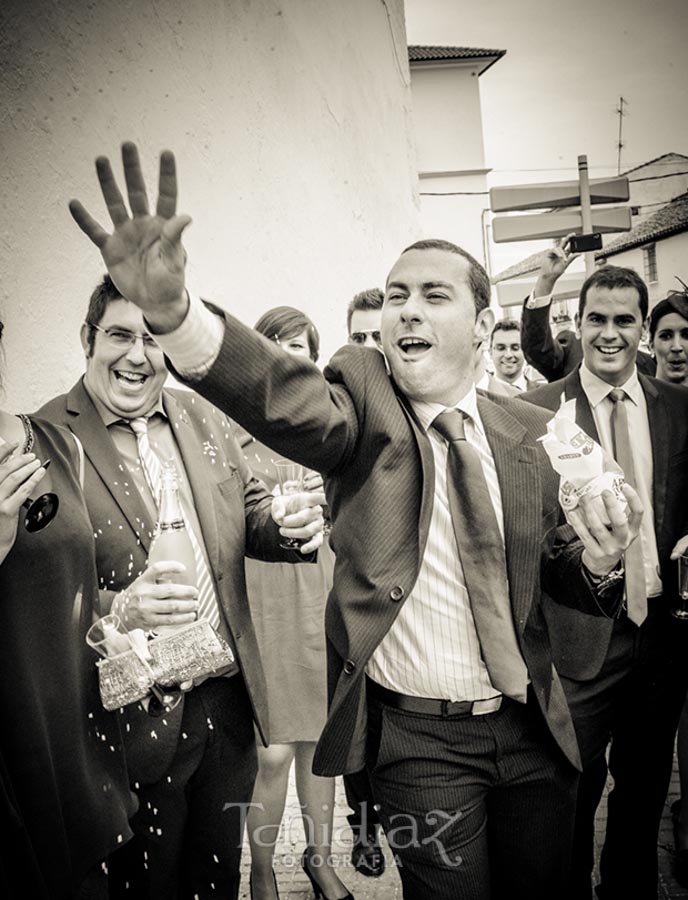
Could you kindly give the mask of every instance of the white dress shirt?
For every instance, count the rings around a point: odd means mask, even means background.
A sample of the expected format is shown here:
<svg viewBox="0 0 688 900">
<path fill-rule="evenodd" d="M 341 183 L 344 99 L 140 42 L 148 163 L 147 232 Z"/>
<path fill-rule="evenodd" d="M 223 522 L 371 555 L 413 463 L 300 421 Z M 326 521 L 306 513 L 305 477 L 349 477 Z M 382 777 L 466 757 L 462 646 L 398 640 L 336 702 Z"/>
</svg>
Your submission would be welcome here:
<svg viewBox="0 0 688 900">
<path fill-rule="evenodd" d="M 389 631 L 372 655 L 366 670 L 369 677 L 386 688 L 409 695 L 457 701 L 486 699 L 499 694 L 491 683 L 485 664 L 481 657 L 479 641 L 462 570 L 449 505 L 446 474 L 448 449 L 446 442 L 431 425 L 435 417 L 446 409 L 442 404 L 413 402 L 412 406 L 431 443 L 435 467 L 434 501 L 426 546 L 417 581 Z M 479 453 L 502 540 L 504 536 L 502 502 L 493 457 L 478 413 L 476 393 L 474 387 L 456 406 L 470 417 L 465 426 L 466 439 Z"/>
<path fill-rule="evenodd" d="M 641 522 L 639 538 L 642 547 L 647 593 L 648 598 L 662 594 L 662 584 L 659 574 L 659 564 L 655 528 L 653 502 L 653 456 L 646 400 L 635 369 L 625 384 L 617 386 L 628 394 L 625 403 L 631 440 L 630 444 L 636 482 L 635 487 L 644 508 L 644 514 Z M 613 445 L 611 427 L 612 402 L 608 395 L 615 388 L 591 372 L 583 362 L 580 368 L 581 385 L 588 400 L 603 448 L 613 457 Z"/>
</svg>

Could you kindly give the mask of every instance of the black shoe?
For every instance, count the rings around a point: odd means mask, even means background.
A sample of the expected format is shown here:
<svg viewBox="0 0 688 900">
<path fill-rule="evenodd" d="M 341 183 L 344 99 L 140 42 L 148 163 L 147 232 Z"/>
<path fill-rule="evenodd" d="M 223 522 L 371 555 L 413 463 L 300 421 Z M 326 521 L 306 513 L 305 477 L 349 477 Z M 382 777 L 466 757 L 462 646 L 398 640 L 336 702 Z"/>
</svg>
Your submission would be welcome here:
<svg viewBox="0 0 688 900">
<path fill-rule="evenodd" d="M 307 848 L 303 853 L 301 859 L 301 865 L 304 871 L 311 883 L 316 900 L 328 900 L 311 871 L 310 866 L 310 858 Z M 356 900 L 350 892 L 341 900 Z"/>
<path fill-rule="evenodd" d="M 360 833 L 355 839 L 351 855 L 351 863 L 355 870 L 364 876 L 376 878 L 382 876 L 385 870 L 385 859 L 379 842 L 377 829 L 371 833 L 367 834 L 363 840 Z"/>
</svg>

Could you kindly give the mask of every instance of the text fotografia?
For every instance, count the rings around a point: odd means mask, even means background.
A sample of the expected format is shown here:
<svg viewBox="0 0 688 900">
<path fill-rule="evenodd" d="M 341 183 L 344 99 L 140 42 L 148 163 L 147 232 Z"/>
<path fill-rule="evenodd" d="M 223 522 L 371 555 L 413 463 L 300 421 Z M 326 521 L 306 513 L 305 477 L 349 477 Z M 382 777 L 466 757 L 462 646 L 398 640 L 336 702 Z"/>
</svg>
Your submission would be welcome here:
<svg viewBox="0 0 688 900">
<path fill-rule="evenodd" d="M 399 813 L 390 816 L 385 827 L 385 837 L 390 848 L 395 855 L 397 865 L 401 865 L 396 853 L 423 847 L 431 847 L 437 858 L 446 867 L 457 867 L 463 864 L 462 856 L 448 850 L 444 842 L 445 835 L 450 834 L 453 826 L 463 818 L 463 811 L 430 810 L 422 816 Z M 302 828 L 305 833 L 307 845 L 312 846 L 320 844 L 351 844 L 351 832 L 349 826 L 333 827 L 321 826 L 318 830 L 311 817 L 302 813 L 284 818 L 280 831 L 282 841 L 295 844 L 302 839 Z M 266 825 L 253 829 L 251 837 L 255 845 L 262 847 L 274 847 L 275 825 Z M 248 809 L 264 809 L 263 803 L 244 803 L 225 803 L 223 810 L 239 809 L 241 816 L 241 834 L 245 829 Z M 325 858 L 316 853 L 309 858 L 309 865 L 314 868 L 326 865 L 337 867 L 343 862 L 334 853 Z M 290 853 L 282 856 L 282 864 L 289 865 Z M 293 865 L 299 864 L 300 857 L 293 856 Z"/>
</svg>

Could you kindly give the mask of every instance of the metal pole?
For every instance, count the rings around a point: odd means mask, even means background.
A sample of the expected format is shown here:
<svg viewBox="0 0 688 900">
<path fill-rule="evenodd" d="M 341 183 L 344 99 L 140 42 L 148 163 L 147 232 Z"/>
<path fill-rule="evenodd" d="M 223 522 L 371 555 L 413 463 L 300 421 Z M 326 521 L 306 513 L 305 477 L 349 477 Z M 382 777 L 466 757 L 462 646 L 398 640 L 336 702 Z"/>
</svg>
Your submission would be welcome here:
<svg viewBox="0 0 688 900">
<path fill-rule="evenodd" d="M 582 234 L 592 234 L 592 221 L 590 192 L 587 155 L 578 155 L 579 187 L 581 204 Z M 595 271 L 594 252 L 589 251 L 584 254 L 585 261 L 586 277 L 591 275 Z"/>
<path fill-rule="evenodd" d="M 620 175 L 621 167 L 621 154 L 623 146 L 622 136 L 623 128 L 623 120 L 624 114 L 623 109 L 625 101 L 622 95 L 619 99 L 619 108 L 617 111 L 619 115 L 619 125 L 618 142 L 617 146 L 618 150 L 617 163 L 617 175 Z"/>
</svg>

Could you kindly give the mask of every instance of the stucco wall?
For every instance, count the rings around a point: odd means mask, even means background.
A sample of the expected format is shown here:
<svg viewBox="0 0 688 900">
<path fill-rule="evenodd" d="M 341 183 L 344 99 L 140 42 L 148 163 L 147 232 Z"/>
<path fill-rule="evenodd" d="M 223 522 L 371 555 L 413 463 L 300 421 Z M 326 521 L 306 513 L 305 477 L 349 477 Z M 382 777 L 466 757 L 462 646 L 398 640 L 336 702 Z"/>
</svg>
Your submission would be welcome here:
<svg viewBox="0 0 688 900">
<path fill-rule="evenodd" d="M 440 65 L 424 64 L 414 64 L 412 86 L 414 109 L 414 118 L 419 172 L 426 173 L 480 169 L 484 168 L 484 155 L 478 74 L 479 68 L 476 63 L 449 65 L 445 63 Z"/>
<path fill-rule="evenodd" d="M 420 176 L 421 222 L 424 236 L 445 238 L 454 242 L 468 251 L 489 268 L 483 239 L 482 212 L 488 205 L 486 171 L 484 157 L 478 71 L 477 63 L 449 64 L 417 64 L 411 69 L 414 130 Z"/>
<path fill-rule="evenodd" d="M 67 0 L 4 0 L 1 13 L 0 166 L 0 310 L 5 322 L 5 408 L 27 411 L 71 385 L 83 368 L 78 333 L 89 294 L 103 269 L 99 254 L 73 224 L 66 203 L 74 195 L 107 224 L 92 165 L 96 154 L 108 153 L 120 171 L 119 144 L 127 138 L 138 142 L 151 192 L 155 191 L 158 151 L 165 146 L 176 151 L 181 187 L 179 208 L 195 217 L 187 236 L 190 288 L 226 306 L 251 325 L 269 307 L 284 303 L 299 306 L 311 315 L 323 336 L 323 358 L 327 358 L 345 338 L 345 306 L 354 292 L 381 282 L 399 250 L 419 233 L 403 0 L 117 0 Z"/>
<path fill-rule="evenodd" d="M 651 308 L 660 300 L 667 296 L 668 291 L 682 289 L 680 283 L 675 276 L 682 278 L 684 282 L 688 282 L 688 231 L 656 241 L 657 281 L 648 283 L 649 298 Z M 608 262 L 614 265 L 632 267 L 644 278 L 644 262 L 643 251 L 640 246 L 615 255 L 608 258 Z"/>
</svg>

